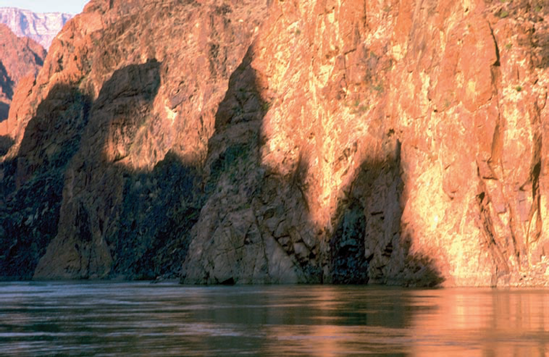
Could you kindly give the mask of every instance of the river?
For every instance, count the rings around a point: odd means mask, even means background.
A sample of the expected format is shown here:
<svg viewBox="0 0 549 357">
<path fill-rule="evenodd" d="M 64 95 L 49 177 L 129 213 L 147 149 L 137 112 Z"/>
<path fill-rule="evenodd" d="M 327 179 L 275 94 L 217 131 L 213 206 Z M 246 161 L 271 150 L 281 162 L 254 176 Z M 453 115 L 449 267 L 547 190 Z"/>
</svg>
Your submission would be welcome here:
<svg viewBox="0 0 549 357">
<path fill-rule="evenodd" d="M 549 356 L 549 289 L 411 289 L 365 286 L 275 286 L 191 287 L 170 283 L 70 282 L 34 282 L 30 283 L 0 283 L 0 356 L 322 356 Z"/>
</svg>

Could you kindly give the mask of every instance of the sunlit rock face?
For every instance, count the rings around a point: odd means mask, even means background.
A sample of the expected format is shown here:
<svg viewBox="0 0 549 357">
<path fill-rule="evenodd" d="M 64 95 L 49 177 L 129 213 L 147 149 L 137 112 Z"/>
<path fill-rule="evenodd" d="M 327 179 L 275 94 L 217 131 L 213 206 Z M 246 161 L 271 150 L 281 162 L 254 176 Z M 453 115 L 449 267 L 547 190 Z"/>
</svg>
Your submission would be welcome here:
<svg viewBox="0 0 549 357">
<path fill-rule="evenodd" d="M 547 220 L 547 151 L 544 144 L 548 118 L 546 106 L 549 58 L 549 7 L 539 0 L 505 2 L 428 0 L 370 1 L 134 1 L 92 1 L 83 13 L 68 24 L 52 46 L 43 70 L 10 116 L 17 129 L 11 134 L 15 145 L 4 159 L 2 188 L 6 204 L 1 208 L 0 275 L 13 278 L 147 278 L 180 276 L 184 284 L 297 283 L 377 283 L 407 285 L 545 285 L 549 280 Z"/>
<path fill-rule="evenodd" d="M 266 281 L 335 282 L 361 281 L 361 269 L 367 269 L 369 282 L 410 285 L 546 285 L 547 224 L 545 135 L 548 55 L 547 4 L 537 1 L 508 2 L 471 1 L 334 1 L 275 2 L 250 52 L 250 67 L 267 109 L 261 119 L 257 146 L 250 141 L 261 175 L 250 187 L 251 172 L 219 189 L 203 211 L 183 269 L 183 282 Z M 223 121 L 226 138 L 233 129 L 242 108 L 237 106 Z M 243 101 L 236 72 L 234 90 L 227 95 L 231 108 Z M 253 247 L 264 245 L 265 258 L 258 259 Z M 353 218 L 357 209 L 363 212 L 362 220 Z M 341 276 L 350 265 L 349 277 Z M 253 192 L 248 199 L 243 199 L 245 192 Z"/>
<path fill-rule="evenodd" d="M 0 8 L 0 23 L 7 25 L 18 37 L 29 37 L 45 48 L 48 49 L 56 35 L 60 32 L 66 22 L 72 18 L 72 15 L 63 13 L 37 13 L 27 10 L 10 7 Z"/>
<path fill-rule="evenodd" d="M 7 26 L 0 24 L 0 136 L 4 136 L 8 134 L 9 130 L 6 119 L 8 118 L 9 108 L 14 98 L 14 93 L 16 88 L 20 83 L 24 87 L 28 82 L 32 82 L 40 69 L 46 56 L 46 52 L 43 47 L 34 41 L 28 38 L 18 38 Z M 1 148 L 0 153 L 5 154 L 4 148 Z"/>
</svg>

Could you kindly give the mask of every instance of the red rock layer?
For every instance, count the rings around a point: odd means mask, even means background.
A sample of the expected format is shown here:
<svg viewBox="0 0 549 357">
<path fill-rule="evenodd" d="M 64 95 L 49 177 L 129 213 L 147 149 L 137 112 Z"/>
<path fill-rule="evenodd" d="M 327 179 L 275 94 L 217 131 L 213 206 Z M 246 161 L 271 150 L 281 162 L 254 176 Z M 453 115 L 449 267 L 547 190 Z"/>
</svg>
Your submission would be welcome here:
<svg viewBox="0 0 549 357">
<path fill-rule="evenodd" d="M 254 269 L 239 267 L 241 261 L 257 261 L 256 252 L 250 252 L 236 239 L 243 228 L 258 223 L 263 240 L 274 239 L 261 273 L 283 264 L 288 281 L 311 281 L 310 271 L 318 271 L 317 281 L 346 280 L 342 255 L 355 264 L 363 264 L 358 257 L 365 254 L 370 282 L 412 285 L 546 285 L 548 280 L 547 153 L 544 143 L 547 135 L 548 33 L 547 23 L 549 10 L 542 1 L 448 1 L 410 0 L 369 2 L 371 1 L 337 1 L 276 2 L 254 46 L 251 64 L 269 107 L 261 127 L 260 163 L 269 178 L 276 177 L 277 188 L 240 214 L 219 204 L 216 217 L 204 210 L 185 264 L 185 282 L 236 280 L 246 282 L 265 280 Z M 355 219 L 357 210 L 364 214 L 363 221 Z M 209 230 L 210 221 L 223 221 Z M 270 190 L 268 182 L 262 185 L 263 192 Z M 364 249 L 354 241 L 364 239 Z"/>
<path fill-rule="evenodd" d="M 20 82 L 32 81 L 41 67 L 46 56 L 46 51 L 39 44 L 28 38 L 20 38 L 13 34 L 7 26 L 0 24 L 0 135 L 7 135 L 10 130 L 6 121 L 8 117 L 9 107 L 13 98 L 15 89 Z"/>
</svg>

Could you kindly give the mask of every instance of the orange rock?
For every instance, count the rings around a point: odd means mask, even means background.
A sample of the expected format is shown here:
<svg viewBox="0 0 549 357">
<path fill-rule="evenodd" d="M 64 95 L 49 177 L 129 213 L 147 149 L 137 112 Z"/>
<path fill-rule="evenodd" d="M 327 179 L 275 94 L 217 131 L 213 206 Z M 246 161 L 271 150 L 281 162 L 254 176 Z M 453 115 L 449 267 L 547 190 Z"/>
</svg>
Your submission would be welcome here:
<svg viewBox="0 0 549 357">
<path fill-rule="evenodd" d="M 526 0 L 503 3 L 404 0 L 387 3 L 348 1 L 259 2 L 163 1 L 153 3 L 136 0 L 128 2 L 92 1 L 84 13 L 70 22 L 54 43 L 41 74 L 13 114 L 17 124 L 15 148 L 5 169 L 16 175 L 1 188 L 20 210 L 0 211 L 3 226 L 23 238 L 0 247 L 9 253 L 0 264 L 1 274 L 12 274 L 9 266 L 22 266 L 36 278 L 151 278 L 181 274 L 183 283 L 378 283 L 414 286 L 496 286 L 547 285 L 547 172 L 547 96 L 549 53 L 544 50 L 548 35 L 549 8 L 533 9 Z M 26 216 L 30 186 L 51 196 L 31 205 L 32 212 L 57 212 L 57 225 L 29 256 L 10 253 L 29 250 L 34 231 L 45 230 L 44 215 Z"/>
<path fill-rule="evenodd" d="M 9 110 L 17 85 L 27 76 L 35 77 L 42 65 L 46 55 L 46 51 L 37 43 L 30 39 L 26 38 L 19 38 L 6 26 L 0 23 L 0 124 L 0 136 L 4 136 L 9 135 L 14 126 L 5 122 L 8 117 Z"/>
</svg>

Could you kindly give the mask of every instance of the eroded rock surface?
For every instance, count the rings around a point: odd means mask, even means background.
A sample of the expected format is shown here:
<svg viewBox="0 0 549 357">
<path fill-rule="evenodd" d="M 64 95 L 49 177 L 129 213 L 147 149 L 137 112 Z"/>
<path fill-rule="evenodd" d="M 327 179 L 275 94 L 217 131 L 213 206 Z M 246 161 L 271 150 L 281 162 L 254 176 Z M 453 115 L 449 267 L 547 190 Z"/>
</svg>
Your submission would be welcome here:
<svg viewBox="0 0 549 357">
<path fill-rule="evenodd" d="M 251 64 L 262 97 L 269 107 L 262 119 L 255 161 L 263 172 L 252 198 L 236 206 L 249 173 L 234 181 L 234 187 L 212 203 L 219 213 L 215 216 L 205 216 L 215 208 L 204 209 L 184 266 L 183 282 L 264 281 L 257 273 L 256 253 L 236 237 L 247 236 L 235 228 L 242 226 L 261 231 L 259 247 L 266 246 L 263 273 L 301 282 L 353 281 L 345 277 L 344 268 L 365 265 L 354 253 L 364 250 L 369 282 L 410 285 L 545 285 L 547 281 L 546 182 L 547 167 L 544 146 L 547 86 L 547 5 L 538 1 L 490 2 L 410 1 L 276 2 L 254 46 Z M 341 235 L 352 219 L 348 207 L 362 207 L 364 218 L 364 241 L 342 250 Z M 354 271 L 353 277 L 362 280 L 359 272 Z M 247 224 L 240 223 L 249 211 Z"/>
<path fill-rule="evenodd" d="M 14 147 L 4 159 L 2 189 L 7 202 L 2 211 L 0 271 L 7 277 L 62 278 L 148 278 L 178 276 L 188 284 L 303 283 L 374 283 L 429 286 L 547 285 L 549 281 L 547 217 L 547 93 L 549 57 L 549 8 L 540 0 L 492 1 L 403 0 L 287 1 L 96 1 L 67 25 L 54 44 L 36 83 L 23 92 L 21 103 L 12 113 Z M 28 267 L 24 276 L 10 270 L 12 266 Z M 30 198 L 34 192 L 43 192 L 38 200 Z"/>
<path fill-rule="evenodd" d="M 43 64 L 46 54 L 44 48 L 34 41 L 28 38 L 21 38 L 16 36 L 7 26 L 0 24 L 0 137 L 5 136 L 9 133 L 9 129 L 6 119 L 8 118 L 9 108 L 14 98 L 15 89 L 20 83 L 24 86 L 28 81 L 32 82 Z M 0 143 L 0 154 L 4 156 L 6 147 Z"/>
<path fill-rule="evenodd" d="M 72 20 L 51 46 L 44 68 L 18 105 L 12 109 L 9 120 L 14 124 L 13 138 L 15 145 L 4 159 L 2 184 L 7 203 L 4 210 L 3 275 L 10 277 L 21 273 L 11 268 L 18 264 L 31 266 L 31 274 L 21 277 L 60 278 L 89 278 L 104 277 L 153 278 L 160 275 L 176 277 L 186 253 L 190 231 L 206 198 L 203 192 L 201 165 L 207 154 L 208 140 L 214 132 L 216 110 L 226 91 L 229 77 L 241 62 L 266 12 L 266 3 L 243 3 L 235 4 L 170 1 L 96 1 L 89 4 L 83 14 Z M 41 229 L 46 222 L 55 226 L 53 231 Z M 33 250 L 32 259 L 19 252 Z"/>
</svg>

